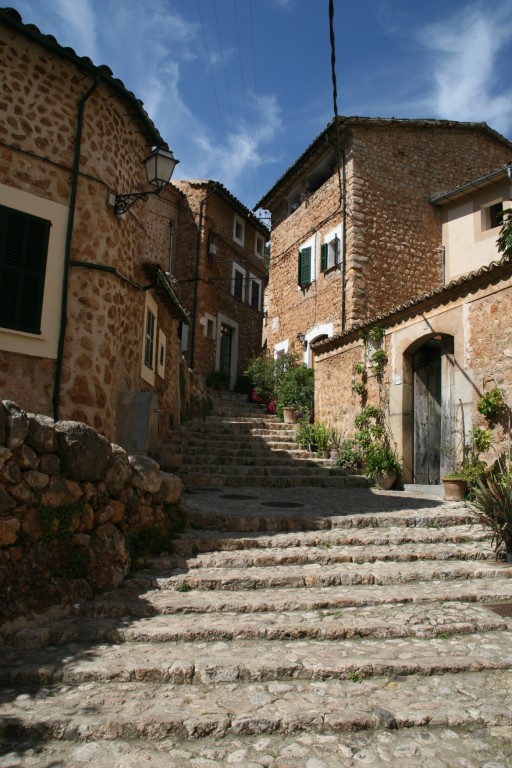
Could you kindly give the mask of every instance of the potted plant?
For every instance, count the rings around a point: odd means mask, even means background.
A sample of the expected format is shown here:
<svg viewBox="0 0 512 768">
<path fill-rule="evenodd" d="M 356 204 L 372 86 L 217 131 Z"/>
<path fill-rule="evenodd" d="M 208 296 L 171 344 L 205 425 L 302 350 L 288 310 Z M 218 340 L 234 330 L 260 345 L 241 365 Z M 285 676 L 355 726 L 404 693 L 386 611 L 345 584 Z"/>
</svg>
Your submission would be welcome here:
<svg viewBox="0 0 512 768">
<path fill-rule="evenodd" d="M 385 443 L 372 443 L 366 448 L 364 458 L 365 474 L 384 490 L 389 490 L 403 471 L 403 464 L 402 460 L 396 451 Z"/>
<path fill-rule="evenodd" d="M 485 476 L 489 471 L 487 464 L 480 458 L 480 454 L 490 448 L 493 437 L 491 431 L 480 427 L 476 427 L 469 432 L 469 442 L 463 446 L 463 457 L 462 462 L 454 467 L 452 471 L 442 477 L 445 500 L 462 501 L 468 494 L 472 495 L 475 487 Z"/>
<path fill-rule="evenodd" d="M 480 524 L 491 532 L 493 546 L 497 557 L 504 548 L 507 562 L 512 563 L 512 479 L 509 473 L 500 473 L 488 478 L 484 481 L 480 480 L 474 491 L 474 498 L 469 507 Z"/>
</svg>

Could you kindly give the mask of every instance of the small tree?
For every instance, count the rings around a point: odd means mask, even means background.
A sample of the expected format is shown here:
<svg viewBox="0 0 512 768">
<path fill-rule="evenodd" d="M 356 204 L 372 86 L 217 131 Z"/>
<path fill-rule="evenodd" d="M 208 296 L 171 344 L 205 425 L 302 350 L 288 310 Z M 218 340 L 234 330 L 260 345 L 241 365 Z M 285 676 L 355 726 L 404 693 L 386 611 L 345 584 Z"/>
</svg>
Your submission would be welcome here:
<svg viewBox="0 0 512 768">
<path fill-rule="evenodd" d="M 508 208 L 503 211 L 503 224 L 497 242 L 498 250 L 507 256 L 512 257 L 512 208 Z"/>
</svg>

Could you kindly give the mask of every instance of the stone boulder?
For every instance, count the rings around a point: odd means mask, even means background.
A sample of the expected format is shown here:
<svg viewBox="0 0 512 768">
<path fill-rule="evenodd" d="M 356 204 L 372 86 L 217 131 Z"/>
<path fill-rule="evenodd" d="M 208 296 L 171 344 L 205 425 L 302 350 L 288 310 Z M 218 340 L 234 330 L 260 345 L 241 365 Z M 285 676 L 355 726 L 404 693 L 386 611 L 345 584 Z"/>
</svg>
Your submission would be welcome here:
<svg viewBox="0 0 512 768">
<path fill-rule="evenodd" d="M 75 481 L 96 481 L 102 479 L 109 463 L 112 451 L 108 440 L 84 423 L 71 421 L 59 421 L 55 425 L 63 475 Z"/>
<path fill-rule="evenodd" d="M 183 491 L 184 485 L 181 479 L 177 475 L 161 472 L 162 483 L 158 492 L 154 497 L 155 501 L 159 503 L 177 503 L 181 497 Z"/>
<path fill-rule="evenodd" d="M 45 415 L 27 414 L 29 423 L 28 433 L 25 440 L 26 444 L 39 453 L 52 453 L 56 451 L 58 447 L 57 436 L 55 432 L 55 423 L 53 419 Z"/>
<path fill-rule="evenodd" d="M 158 493 L 162 484 L 163 478 L 159 464 L 155 461 L 145 456 L 135 455 L 128 458 L 133 471 L 132 485 L 136 488 L 149 493 L 154 494 Z"/>
<path fill-rule="evenodd" d="M 124 486 L 131 481 L 132 475 L 132 468 L 130 464 L 129 458 L 125 450 L 116 444 L 111 444 L 112 453 L 106 470 L 104 479 L 109 493 L 114 496 L 120 493 Z"/>
<path fill-rule="evenodd" d="M 15 403 L 8 400 L 3 400 L 3 407 L 6 414 L 5 433 L 5 446 L 11 449 L 16 448 L 24 442 L 29 429 L 29 422 L 27 414 Z"/>
</svg>

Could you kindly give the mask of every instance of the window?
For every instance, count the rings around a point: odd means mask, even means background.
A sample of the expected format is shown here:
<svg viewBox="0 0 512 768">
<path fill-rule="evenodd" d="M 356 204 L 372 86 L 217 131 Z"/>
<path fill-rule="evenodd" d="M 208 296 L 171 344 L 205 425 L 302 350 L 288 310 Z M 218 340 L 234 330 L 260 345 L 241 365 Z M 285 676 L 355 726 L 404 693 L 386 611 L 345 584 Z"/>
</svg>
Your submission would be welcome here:
<svg viewBox="0 0 512 768">
<path fill-rule="evenodd" d="M 165 372 L 166 350 L 166 337 L 162 330 L 159 330 L 158 339 L 158 349 L 157 372 L 161 378 L 165 378 Z"/>
<path fill-rule="evenodd" d="M 503 221 L 502 217 L 503 211 L 503 202 L 501 201 L 482 208 L 482 230 L 487 230 L 496 228 L 501 226 Z"/>
<path fill-rule="evenodd" d="M 253 275 L 250 275 L 249 288 L 249 299 L 250 305 L 254 308 L 258 310 L 260 309 L 261 295 L 261 280 L 257 278 Z"/>
<path fill-rule="evenodd" d="M 180 348 L 182 353 L 188 351 L 188 338 L 189 326 L 182 322 L 180 322 L 178 335 L 180 340 Z"/>
<path fill-rule="evenodd" d="M 336 233 L 333 237 L 321 245 L 321 253 L 320 257 L 321 263 L 320 268 L 321 272 L 324 272 L 340 263 L 340 239 Z"/>
<path fill-rule="evenodd" d="M 215 340 L 216 336 L 216 320 L 211 314 L 205 313 L 204 317 L 200 320 L 204 328 L 204 334 L 208 339 Z"/>
<path fill-rule="evenodd" d="M 142 343 L 141 376 L 151 386 L 155 386 L 155 375 L 158 369 L 160 354 L 160 340 L 157 333 L 158 306 L 155 300 L 151 294 L 147 291 L 145 299 L 144 320 L 144 329 Z M 165 351 L 164 353 L 164 366 L 165 364 Z"/>
<path fill-rule="evenodd" d="M 0 326 L 33 334 L 41 334 L 41 317 L 49 237 L 51 222 L 47 220 L 0 205 Z"/>
<path fill-rule="evenodd" d="M 236 213 L 234 217 L 233 235 L 233 239 L 240 245 L 244 245 L 245 225 L 245 221 L 239 216 Z"/>
<path fill-rule="evenodd" d="M 265 246 L 265 242 L 263 238 L 259 235 L 255 235 L 255 251 L 256 255 L 263 259 L 264 256 Z"/>
<path fill-rule="evenodd" d="M 244 269 L 238 265 L 239 264 L 234 263 L 232 273 L 232 295 L 237 298 L 244 301 L 245 287 L 245 281 L 246 273 Z"/>
<path fill-rule="evenodd" d="M 298 283 L 300 287 L 304 287 L 312 281 L 312 247 L 305 247 L 299 251 L 298 268 Z"/>
<path fill-rule="evenodd" d="M 144 365 L 151 370 L 153 370 L 154 364 L 154 346 L 155 334 L 156 318 L 151 309 L 147 306 L 146 311 L 145 342 L 144 349 Z"/>
</svg>

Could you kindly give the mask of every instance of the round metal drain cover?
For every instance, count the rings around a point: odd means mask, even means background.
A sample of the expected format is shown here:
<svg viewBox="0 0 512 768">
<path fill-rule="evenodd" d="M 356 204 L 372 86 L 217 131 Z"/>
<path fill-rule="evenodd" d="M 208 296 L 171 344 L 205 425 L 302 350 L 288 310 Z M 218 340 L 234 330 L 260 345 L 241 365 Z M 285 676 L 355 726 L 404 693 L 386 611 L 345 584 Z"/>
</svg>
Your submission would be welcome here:
<svg viewBox="0 0 512 768">
<path fill-rule="evenodd" d="M 262 502 L 262 506 L 277 508 L 300 508 L 305 506 L 305 504 L 292 502 L 284 502 L 276 501 L 274 502 Z"/>
<path fill-rule="evenodd" d="M 259 497 L 250 495 L 234 494 L 224 494 L 219 497 L 220 498 L 234 500 L 255 500 Z"/>
</svg>

